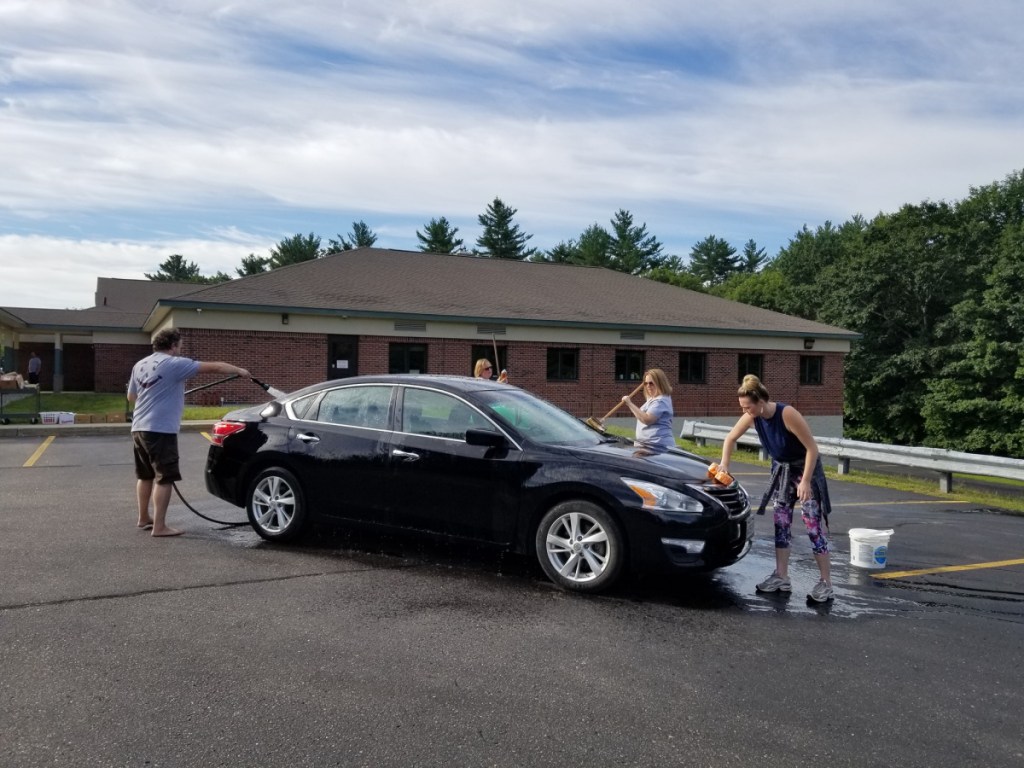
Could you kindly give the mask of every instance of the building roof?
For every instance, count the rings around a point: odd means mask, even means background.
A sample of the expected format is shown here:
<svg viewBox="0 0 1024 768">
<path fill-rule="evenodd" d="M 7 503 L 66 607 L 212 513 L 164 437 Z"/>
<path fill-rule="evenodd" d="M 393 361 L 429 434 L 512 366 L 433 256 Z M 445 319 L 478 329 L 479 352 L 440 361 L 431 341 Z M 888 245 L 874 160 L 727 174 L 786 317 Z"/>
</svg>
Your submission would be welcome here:
<svg viewBox="0 0 1024 768">
<path fill-rule="evenodd" d="M 187 283 L 99 277 L 95 297 L 96 306 L 86 309 L 56 309 L 13 307 L 0 307 L 0 318 L 8 325 L 21 328 L 30 327 L 34 330 L 74 329 L 84 332 L 95 330 L 141 330 L 158 299 L 181 296 L 202 287 L 194 283 Z"/>
<path fill-rule="evenodd" d="M 856 339 L 854 332 L 603 268 L 369 248 L 360 248 L 195 290 L 177 298 L 160 298 L 160 307 L 214 307 L 281 312 L 460 320 L 514 324 L 569 325 L 579 327 L 631 327 L 641 330 L 696 331 L 726 333 L 793 335 Z"/>
<path fill-rule="evenodd" d="M 112 278 L 98 277 L 95 298 L 95 307 L 119 310 L 127 312 L 148 314 L 159 299 L 180 296 L 194 291 L 203 286 L 195 283 Z"/>
<path fill-rule="evenodd" d="M 550 325 L 678 332 L 733 333 L 756 335 L 808 336 L 854 340 L 858 333 L 603 268 L 371 248 L 359 248 L 210 286 L 162 281 L 97 278 L 96 307 L 78 310 L 0 307 L 0 325 L 37 330 L 142 330 L 176 307 L 225 309 L 431 320 L 452 320 L 509 325 Z"/>
</svg>

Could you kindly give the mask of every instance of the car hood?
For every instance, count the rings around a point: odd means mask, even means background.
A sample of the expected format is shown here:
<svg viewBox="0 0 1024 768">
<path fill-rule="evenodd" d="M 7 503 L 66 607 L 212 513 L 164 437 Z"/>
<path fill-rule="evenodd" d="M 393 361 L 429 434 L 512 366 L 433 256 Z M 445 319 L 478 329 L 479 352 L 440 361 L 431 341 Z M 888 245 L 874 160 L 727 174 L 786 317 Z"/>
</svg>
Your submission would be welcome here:
<svg viewBox="0 0 1024 768">
<path fill-rule="evenodd" d="M 701 457 L 675 450 L 662 453 L 652 453 L 641 449 L 628 442 L 608 442 L 596 446 L 582 448 L 576 447 L 571 450 L 573 454 L 584 460 L 613 464 L 622 470 L 647 473 L 663 476 L 667 475 L 682 481 L 692 483 L 706 481 L 709 462 Z"/>
</svg>

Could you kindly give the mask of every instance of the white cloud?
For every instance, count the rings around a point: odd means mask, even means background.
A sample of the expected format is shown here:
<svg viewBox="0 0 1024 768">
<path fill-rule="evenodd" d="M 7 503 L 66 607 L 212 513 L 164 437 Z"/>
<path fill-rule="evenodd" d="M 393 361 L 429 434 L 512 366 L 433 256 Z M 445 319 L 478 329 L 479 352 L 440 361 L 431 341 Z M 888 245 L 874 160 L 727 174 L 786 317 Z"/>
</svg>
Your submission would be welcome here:
<svg viewBox="0 0 1024 768">
<path fill-rule="evenodd" d="M 609 0 L 519 3 L 389 0 L 367 3 L 182 0 L 173 4 L 118 0 L 101 3 L 37 0 L 0 4 L 0 304 L 24 304 L 11 295 L 59 295 L 58 303 L 91 298 L 95 276 L 139 276 L 175 252 L 210 270 L 232 271 L 249 251 L 263 253 L 282 237 L 314 229 L 326 240 L 360 217 L 388 234 L 401 222 L 446 215 L 469 243 L 476 237 L 476 216 L 495 195 L 519 209 L 519 222 L 546 248 L 625 207 L 678 252 L 716 226 L 776 247 L 798 226 L 897 208 L 902 203 L 964 197 L 970 187 L 1001 179 L 1018 166 L 1024 59 L 1016 39 L 1024 10 L 1014 1 L 956 4 L 866 2 L 843 5 L 797 0 L 769 4 L 654 1 L 628 6 Z M 63 293 L 68 271 L 55 259 L 70 260 L 89 274 L 86 292 Z M 378 241 L 383 246 L 414 247 L 412 226 L 402 242 Z M 20 267 L 18 253 L 30 253 L 36 272 Z M 259 234 L 222 238 L 221 227 Z M 314 226 L 325 220 L 344 222 L 333 229 Z"/>
<path fill-rule="evenodd" d="M 97 276 L 143 280 L 145 273 L 158 273 L 160 265 L 172 254 L 184 254 L 187 260 L 199 265 L 203 274 L 210 275 L 220 271 L 233 276 L 243 257 L 252 252 L 264 253 L 277 241 L 256 239 L 239 232 L 224 232 L 208 239 L 134 242 L 112 242 L 33 236 L 0 235 L 0 306 L 61 308 L 78 309 L 93 306 Z"/>
</svg>

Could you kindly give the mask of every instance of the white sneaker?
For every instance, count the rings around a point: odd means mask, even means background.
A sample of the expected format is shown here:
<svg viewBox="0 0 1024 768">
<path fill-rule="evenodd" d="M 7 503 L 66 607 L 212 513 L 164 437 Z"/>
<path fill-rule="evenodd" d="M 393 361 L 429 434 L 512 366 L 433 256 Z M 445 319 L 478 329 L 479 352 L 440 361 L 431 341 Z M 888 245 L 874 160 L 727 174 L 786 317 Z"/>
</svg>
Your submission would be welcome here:
<svg viewBox="0 0 1024 768">
<path fill-rule="evenodd" d="M 757 592 L 792 592 L 791 584 L 788 578 L 783 578 L 774 572 L 769 577 L 756 585 Z"/>
<path fill-rule="evenodd" d="M 823 580 L 819 581 L 808 595 L 808 598 L 818 603 L 826 602 L 834 598 L 834 591 L 831 585 L 827 582 Z"/>
</svg>

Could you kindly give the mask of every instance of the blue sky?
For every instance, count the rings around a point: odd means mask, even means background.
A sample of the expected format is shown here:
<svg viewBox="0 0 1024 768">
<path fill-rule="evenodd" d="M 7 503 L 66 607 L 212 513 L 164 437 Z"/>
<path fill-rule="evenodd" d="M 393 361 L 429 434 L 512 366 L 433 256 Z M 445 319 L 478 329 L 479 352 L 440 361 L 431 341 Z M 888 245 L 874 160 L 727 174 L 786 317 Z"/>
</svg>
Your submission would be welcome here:
<svg viewBox="0 0 1024 768">
<path fill-rule="evenodd" d="M 929 200 L 955 200 L 1024 166 L 1024 52 L 1024 6 L 1015 0 L 964 2 L 731 2 L 566 0 L 373 2 L 140 0 L 3 0 L 0 17 L 0 306 L 90 307 L 97 276 L 140 278 L 177 252 L 209 273 L 233 272 L 247 254 L 265 255 L 284 237 L 312 232 L 328 241 L 363 219 L 378 235 L 378 246 L 416 250 L 415 231 L 444 215 L 470 247 L 481 232 L 476 218 L 496 196 L 519 211 L 515 221 L 545 250 L 625 208 L 673 253 L 685 257 L 694 243 L 713 233 L 739 249 L 751 238 L 773 255 L 800 229 Z"/>
</svg>

